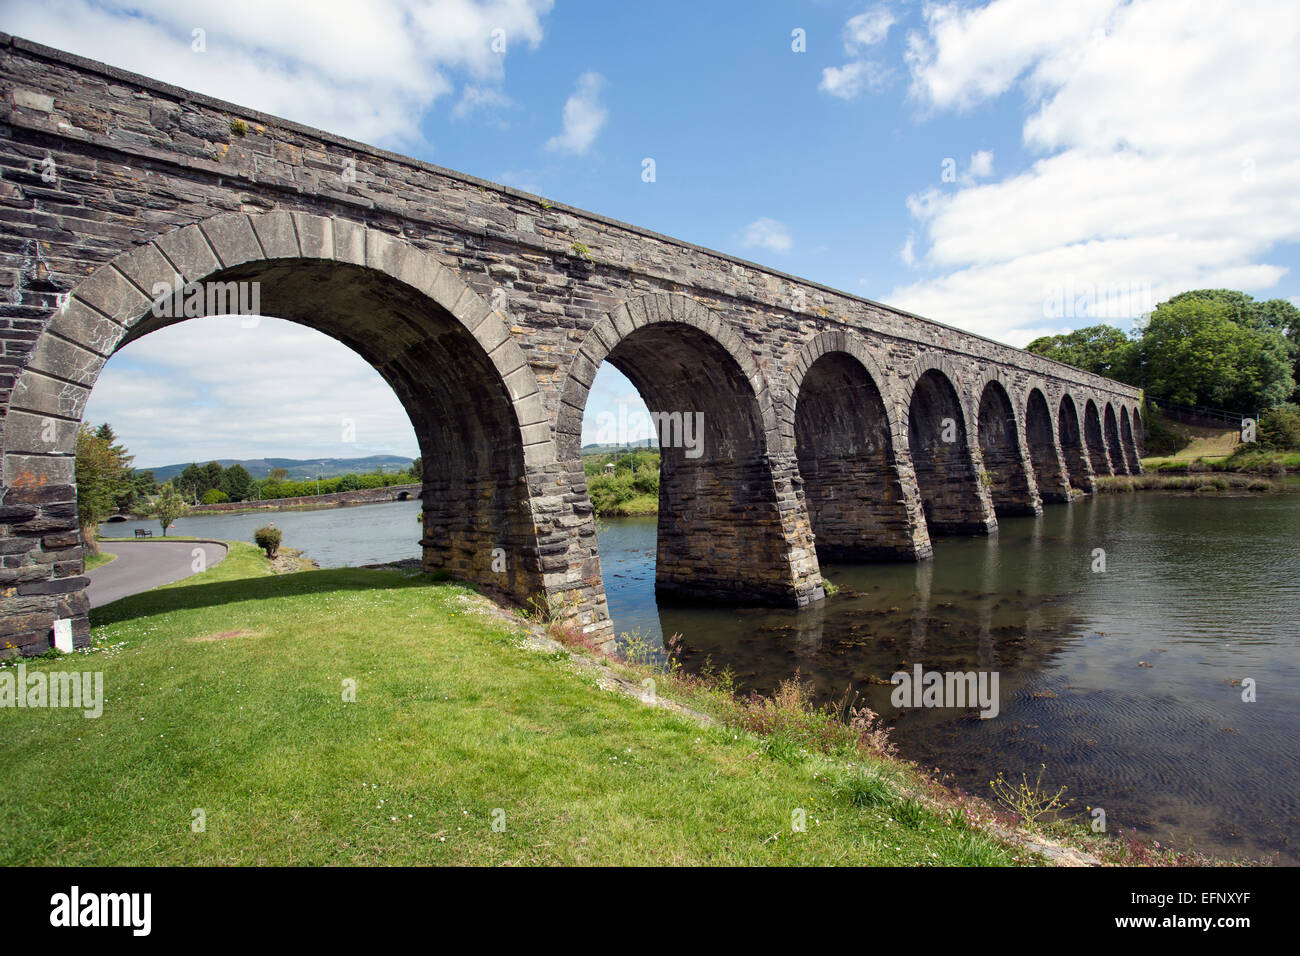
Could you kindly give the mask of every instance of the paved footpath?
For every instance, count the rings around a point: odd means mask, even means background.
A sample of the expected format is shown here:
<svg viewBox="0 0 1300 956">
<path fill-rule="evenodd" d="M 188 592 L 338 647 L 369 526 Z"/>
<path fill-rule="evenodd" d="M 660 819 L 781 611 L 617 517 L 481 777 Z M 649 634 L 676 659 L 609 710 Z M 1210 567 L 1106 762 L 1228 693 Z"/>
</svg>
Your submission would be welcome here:
<svg viewBox="0 0 1300 956">
<path fill-rule="evenodd" d="M 116 560 L 89 572 L 90 583 L 87 591 L 92 608 L 169 583 L 180 580 L 195 573 L 193 549 L 203 549 L 206 566 L 210 567 L 220 562 L 227 554 L 226 546 L 211 542 L 189 541 L 145 541 L 100 539 L 100 550 L 117 555 Z"/>
</svg>

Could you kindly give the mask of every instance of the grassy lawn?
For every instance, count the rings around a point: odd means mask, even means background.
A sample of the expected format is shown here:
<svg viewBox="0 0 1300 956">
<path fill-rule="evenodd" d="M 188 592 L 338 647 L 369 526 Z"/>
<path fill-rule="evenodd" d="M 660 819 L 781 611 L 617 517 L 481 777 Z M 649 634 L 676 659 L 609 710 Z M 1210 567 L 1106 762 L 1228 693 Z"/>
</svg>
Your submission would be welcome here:
<svg viewBox="0 0 1300 956">
<path fill-rule="evenodd" d="M 101 719 L 84 719 L 80 710 L 0 708 L 5 786 L 0 789 L 0 864 L 1006 864 L 1028 859 L 952 814 L 928 809 L 899 793 L 908 772 L 896 763 L 848 753 L 826 756 L 768 743 L 738 730 L 711 728 L 598 687 L 595 668 L 577 666 L 567 655 L 524 648 L 518 627 L 476 609 L 478 600 L 467 588 L 400 571 L 348 569 L 274 575 L 255 547 L 235 542 L 227 559 L 201 575 L 95 610 L 92 619 L 97 652 L 28 664 L 29 668 L 103 671 L 106 701 Z M 806 832 L 791 832 L 796 810 L 806 813 Z M 344 680 L 356 681 L 355 702 L 343 702 Z M 205 813 L 206 831 L 192 832 L 194 810 Z"/>
<path fill-rule="evenodd" d="M 85 557 L 85 570 L 88 572 L 116 560 L 118 555 L 106 552 L 99 552 L 95 553 L 87 553 Z"/>
</svg>

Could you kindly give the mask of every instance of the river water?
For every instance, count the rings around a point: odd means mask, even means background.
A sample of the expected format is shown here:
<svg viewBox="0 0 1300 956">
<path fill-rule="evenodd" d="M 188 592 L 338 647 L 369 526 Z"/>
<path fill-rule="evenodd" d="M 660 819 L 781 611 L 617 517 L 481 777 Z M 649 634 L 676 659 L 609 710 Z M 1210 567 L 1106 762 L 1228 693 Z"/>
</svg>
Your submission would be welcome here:
<svg viewBox="0 0 1300 956">
<path fill-rule="evenodd" d="M 823 566 L 840 591 L 812 611 L 661 606 L 654 596 L 655 520 L 605 519 L 599 538 L 606 588 L 616 628 L 655 640 L 681 633 L 686 669 L 729 667 L 741 688 L 766 692 L 797 673 L 829 701 L 851 688 L 888 722 L 902 755 L 951 775 L 953 783 L 987 798 L 992 777 L 1043 774 L 1044 785 L 1065 786 L 1075 812 L 1101 807 L 1110 830 L 1132 828 L 1165 844 L 1225 856 L 1267 857 L 1293 865 L 1300 859 L 1300 495 L 1231 498 L 1139 494 L 1098 497 L 1046 508 L 1045 516 L 1002 519 L 997 537 L 939 539 L 932 562 Z M 274 515 L 286 545 L 304 549 L 326 567 L 416 557 L 418 501 Z M 975 709 L 894 708 L 889 676 L 920 664 L 925 671 L 995 671 L 999 678 L 999 713 L 982 720 Z M 177 522 L 177 534 L 248 540 L 269 515 L 188 517 Z M 105 534 L 131 535 L 130 523 L 103 526 Z M 1255 701 L 1242 700 L 1253 680 Z"/>
</svg>

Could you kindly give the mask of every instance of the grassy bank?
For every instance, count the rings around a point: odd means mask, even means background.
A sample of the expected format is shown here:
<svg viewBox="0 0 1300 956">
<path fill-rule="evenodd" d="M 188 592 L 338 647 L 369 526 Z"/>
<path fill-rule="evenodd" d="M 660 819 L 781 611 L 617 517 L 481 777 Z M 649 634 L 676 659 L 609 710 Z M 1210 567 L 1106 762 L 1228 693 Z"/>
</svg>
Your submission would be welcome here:
<svg viewBox="0 0 1300 956">
<path fill-rule="evenodd" d="M 671 864 L 1004 864 L 1033 861 L 1033 855 L 982 829 L 969 812 L 933 809 L 907 795 L 922 784 L 899 762 L 805 735 L 819 723 L 773 717 L 759 729 L 723 722 L 711 726 L 603 689 L 611 667 L 569 653 L 526 648 L 520 623 L 482 609 L 484 601 L 465 587 L 402 571 L 349 569 L 275 574 L 257 549 L 235 542 L 227 559 L 205 573 L 94 611 L 95 652 L 34 667 L 104 671 L 104 716 L 89 721 L 78 711 L 4 708 L 0 753 L 7 784 L 0 792 L 0 864 L 648 863 Z M 355 703 L 342 699 L 347 680 L 355 681 Z M 807 831 L 791 830 L 802 810 Z"/>
<path fill-rule="evenodd" d="M 85 556 L 85 570 L 88 572 L 112 562 L 117 559 L 117 555 L 110 553 L 109 552 L 87 552 Z"/>
</svg>

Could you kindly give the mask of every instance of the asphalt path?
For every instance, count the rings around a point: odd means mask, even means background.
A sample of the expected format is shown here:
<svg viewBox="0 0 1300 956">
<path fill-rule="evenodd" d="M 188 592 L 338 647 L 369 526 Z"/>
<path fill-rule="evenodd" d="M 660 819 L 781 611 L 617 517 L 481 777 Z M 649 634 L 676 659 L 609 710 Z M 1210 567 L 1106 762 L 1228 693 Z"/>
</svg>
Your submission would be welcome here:
<svg viewBox="0 0 1300 956">
<path fill-rule="evenodd" d="M 117 555 L 117 559 L 89 572 L 90 583 L 87 590 L 91 608 L 97 607 L 159 586 L 177 581 L 196 573 L 194 549 L 202 549 L 205 566 L 210 567 L 220 562 L 227 554 L 227 547 L 212 542 L 192 541 L 141 541 L 100 539 L 99 550 Z"/>
</svg>

